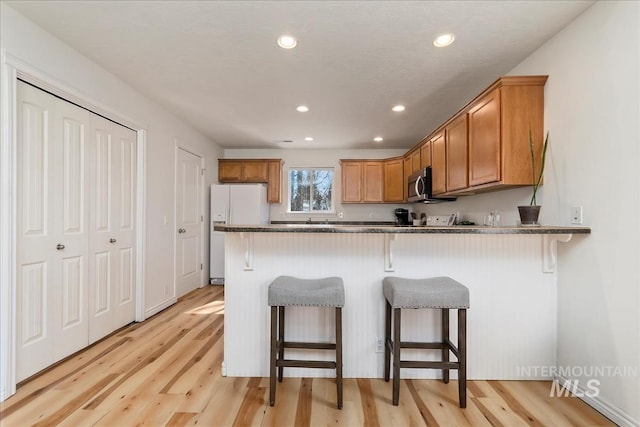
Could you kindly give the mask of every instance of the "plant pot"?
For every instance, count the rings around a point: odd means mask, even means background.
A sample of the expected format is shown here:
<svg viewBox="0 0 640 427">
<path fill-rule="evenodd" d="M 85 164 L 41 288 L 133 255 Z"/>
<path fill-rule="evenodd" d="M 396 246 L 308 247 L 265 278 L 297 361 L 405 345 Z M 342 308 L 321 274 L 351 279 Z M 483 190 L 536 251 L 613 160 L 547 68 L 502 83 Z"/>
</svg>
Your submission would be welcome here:
<svg viewBox="0 0 640 427">
<path fill-rule="evenodd" d="M 518 209 L 522 225 L 538 225 L 538 219 L 541 206 L 537 205 L 529 205 L 527 206 L 518 206 Z"/>
</svg>

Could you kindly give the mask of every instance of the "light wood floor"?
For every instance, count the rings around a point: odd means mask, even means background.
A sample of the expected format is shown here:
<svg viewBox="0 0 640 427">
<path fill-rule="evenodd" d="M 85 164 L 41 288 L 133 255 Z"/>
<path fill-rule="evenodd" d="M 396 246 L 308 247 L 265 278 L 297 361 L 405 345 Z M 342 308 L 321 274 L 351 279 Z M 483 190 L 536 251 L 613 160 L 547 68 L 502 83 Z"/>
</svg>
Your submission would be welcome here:
<svg viewBox="0 0 640 427">
<path fill-rule="evenodd" d="M 344 386 L 344 409 L 336 410 L 335 381 L 331 379 L 287 378 L 278 387 L 275 408 L 268 405 L 268 378 L 226 378 L 219 375 L 223 352 L 223 287 L 208 286 L 188 294 L 173 306 L 145 322 L 127 327 L 20 386 L 16 394 L 0 405 L 0 423 L 1 427 L 37 425 L 92 426 L 172 426 L 187 425 L 210 426 L 252 425 L 277 426 L 333 425 L 354 426 L 415 426 L 419 425 L 476 426 L 517 426 L 522 425 L 577 426 L 614 425 L 579 399 L 571 397 L 549 397 L 550 383 L 534 381 L 469 381 L 468 386 L 468 407 L 464 410 L 458 409 L 456 381 L 446 385 L 436 380 L 402 380 L 399 407 L 391 406 L 391 384 L 379 379 L 346 379 Z"/>
</svg>

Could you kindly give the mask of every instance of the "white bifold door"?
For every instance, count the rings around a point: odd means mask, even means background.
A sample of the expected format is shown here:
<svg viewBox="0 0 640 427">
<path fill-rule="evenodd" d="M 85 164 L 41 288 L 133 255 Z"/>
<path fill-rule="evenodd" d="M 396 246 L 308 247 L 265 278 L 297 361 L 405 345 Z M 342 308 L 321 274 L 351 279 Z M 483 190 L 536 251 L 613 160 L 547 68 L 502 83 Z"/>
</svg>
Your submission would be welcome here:
<svg viewBox="0 0 640 427">
<path fill-rule="evenodd" d="M 135 171 L 136 135 L 133 131 L 22 82 L 18 82 L 17 113 L 17 230 L 16 333 L 16 380 L 20 381 L 134 320 L 135 256 Z"/>
</svg>

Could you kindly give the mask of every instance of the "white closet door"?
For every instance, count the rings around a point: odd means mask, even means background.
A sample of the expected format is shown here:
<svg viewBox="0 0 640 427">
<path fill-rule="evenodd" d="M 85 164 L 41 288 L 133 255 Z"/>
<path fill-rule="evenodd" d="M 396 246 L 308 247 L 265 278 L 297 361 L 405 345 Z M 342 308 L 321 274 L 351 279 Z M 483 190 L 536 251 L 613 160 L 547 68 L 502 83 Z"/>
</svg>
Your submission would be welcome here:
<svg viewBox="0 0 640 427">
<path fill-rule="evenodd" d="M 90 116 L 88 112 L 20 82 L 18 86 L 18 148 L 17 285 L 16 379 L 20 381 L 54 362 L 86 346 L 88 333 L 87 311 L 88 247 L 86 191 L 84 177 L 85 169 L 86 132 Z"/>
<path fill-rule="evenodd" d="M 93 149 L 90 160 L 91 168 L 89 179 L 91 184 L 90 245 L 90 270 L 91 278 L 89 292 L 89 342 L 92 343 L 116 329 L 133 321 L 135 313 L 134 294 L 135 253 L 134 249 L 136 136 L 135 132 L 94 115 L 91 129 Z"/>
<path fill-rule="evenodd" d="M 20 381 L 134 320 L 135 310 L 135 262 L 136 136 L 135 132 L 24 83 L 18 82 L 18 191 L 17 236 L 16 379 Z"/>
</svg>

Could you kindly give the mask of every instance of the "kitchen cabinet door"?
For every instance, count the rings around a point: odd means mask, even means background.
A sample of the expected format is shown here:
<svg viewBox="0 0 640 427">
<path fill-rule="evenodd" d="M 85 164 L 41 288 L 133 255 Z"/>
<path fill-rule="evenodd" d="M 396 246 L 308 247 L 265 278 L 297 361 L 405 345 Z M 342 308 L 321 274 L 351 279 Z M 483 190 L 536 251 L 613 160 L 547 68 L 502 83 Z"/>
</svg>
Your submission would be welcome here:
<svg viewBox="0 0 640 427">
<path fill-rule="evenodd" d="M 420 148 L 421 169 L 428 167 L 432 165 L 431 154 L 431 141 L 424 141 Z"/>
<path fill-rule="evenodd" d="M 383 202 L 383 162 L 379 161 L 372 161 L 363 163 L 363 202 Z"/>
<path fill-rule="evenodd" d="M 349 203 L 354 203 L 361 202 L 362 198 L 362 180 L 363 162 L 359 161 L 343 161 L 341 164 L 341 172 L 342 181 L 341 185 L 342 193 L 342 202 Z"/>
<path fill-rule="evenodd" d="M 384 161 L 384 202 L 402 202 L 407 199 L 404 194 L 407 180 L 406 182 L 404 171 L 404 158 L 397 158 Z"/>
<path fill-rule="evenodd" d="M 500 90 L 496 89 L 480 100 L 470 110 L 468 115 L 469 119 L 469 186 L 499 181 L 501 177 L 500 155 L 501 151 L 500 124 Z"/>
<path fill-rule="evenodd" d="M 218 178 L 219 182 L 242 182 L 242 162 L 234 160 L 219 160 L 218 173 Z"/>
<path fill-rule="evenodd" d="M 259 160 L 257 161 L 246 161 L 242 162 L 242 178 L 244 182 L 254 182 L 252 183 L 267 182 L 268 180 L 268 162 L 263 160 Z"/>
<path fill-rule="evenodd" d="M 268 203 L 281 203 L 281 170 L 282 160 L 268 160 L 268 176 L 267 199 Z"/>
<path fill-rule="evenodd" d="M 446 166 L 447 173 L 446 188 L 447 192 L 463 189 L 468 186 L 468 155 L 467 114 L 462 114 L 445 127 L 446 149 Z"/>
<path fill-rule="evenodd" d="M 432 161 L 432 189 L 434 196 L 446 192 L 446 153 L 444 129 L 431 139 Z"/>
<path fill-rule="evenodd" d="M 403 167 L 404 183 L 407 183 L 410 175 L 411 175 L 412 164 L 412 160 L 409 156 L 405 155 L 403 159 Z M 403 200 L 406 201 L 408 197 L 408 193 L 406 184 L 404 184 L 403 187 Z"/>
</svg>

